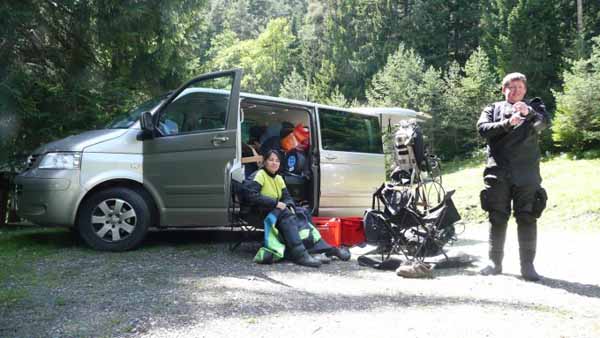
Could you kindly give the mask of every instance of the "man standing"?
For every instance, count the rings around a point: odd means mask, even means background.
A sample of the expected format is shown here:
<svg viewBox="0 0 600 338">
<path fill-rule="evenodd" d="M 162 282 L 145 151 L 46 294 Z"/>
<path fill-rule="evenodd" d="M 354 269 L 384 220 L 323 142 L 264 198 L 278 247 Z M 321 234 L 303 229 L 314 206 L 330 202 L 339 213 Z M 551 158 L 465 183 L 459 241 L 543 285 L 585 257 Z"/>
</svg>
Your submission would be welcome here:
<svg viewBox="0 0 600 338">
<path fill-rule="evenodd" d="M 518 73 L 510 73 L 502 80 L 502 92 L 506 100 L 494 103 L 484 109 L 477 123 L 478 133 L 487 140 L 488 159 L 484 175 L 485 189 L 480 193 L 482 208 L 488 212 L 490 225 L 489 242 L 489 252 L 490 264 L 479 272 L 484 275 L 494 275 L 501 274 L 507 225 L 511 210 L 511 201 L 518 228 L 519 251 L 522 277 L 529 281 L 536 281 L 540 279 L 533 265 L 536 252 L 537 229 L 536 220 L 541 214 L 546 202 L 546 194 L 542 188 L 539 164 L 540 156 L 538 141 L 538 133 L 549 125 L 549 118 L 544 105 L 540 99 L 524 100 L 527 89 L 525 75 Z"/>
</svg>

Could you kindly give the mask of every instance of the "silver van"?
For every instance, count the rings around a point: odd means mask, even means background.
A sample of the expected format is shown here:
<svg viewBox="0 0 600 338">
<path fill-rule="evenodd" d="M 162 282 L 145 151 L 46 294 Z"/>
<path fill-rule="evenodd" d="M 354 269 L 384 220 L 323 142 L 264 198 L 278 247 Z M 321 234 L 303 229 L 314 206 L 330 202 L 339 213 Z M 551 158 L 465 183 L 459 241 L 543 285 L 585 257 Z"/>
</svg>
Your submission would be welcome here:
<svg viewBox="0 0 600 338">
<path fill-rule="evenodd" d="M 257 126 L 267 134 L 277 137 L 277 125 L 305 126 L 309 133 L 308 149 L 302 154 L 304 173 L 284 175 L 295 198 L 313 210 L 314 215 L 327 216 L 361 215 L 370 204 L 372 193 L 384 179 L 384 161 L 381 130 L 383 117 L 376 109 L 357 111 L 307 102 L 252 94 L 240 93 L 241 69 L 200 75 L 169 94 L 150 100 L 111 122 L 105 129 L 89 131 L 41 146 L 28 158 L 27 167 L 17 178 L 17 209 L 20 216 L 37 224 L 73 227 L 91 247 L 101 250 L 119 251 L 130 249 L 141 243 L 149 228 L 225 226 L 231 222 L 232 182 L 241 182 L 245 175 L 244 167 L 253 164 L 242 155 L 252 127 Z M 408 110 L 397 110 L 395 116 L 402 118 L 416 118 L 418 113 Z M 281 165 L 298 164 L 298 156 L 293 161 L 286 158 Z"/>
</svg>

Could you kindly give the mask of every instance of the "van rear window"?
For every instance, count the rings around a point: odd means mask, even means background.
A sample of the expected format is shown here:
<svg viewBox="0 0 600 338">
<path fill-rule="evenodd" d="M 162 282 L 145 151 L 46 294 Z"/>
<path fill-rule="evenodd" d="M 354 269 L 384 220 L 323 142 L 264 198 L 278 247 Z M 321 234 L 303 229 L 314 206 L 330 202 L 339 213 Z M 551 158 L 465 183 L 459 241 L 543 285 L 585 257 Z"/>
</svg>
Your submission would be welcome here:
<svg viewBox="0 0 600 338">
<path fill-rule="evenodd" d="M 326 150 L 381 154 L 383 153 L 381 133 L 378 117 L 328 109 L 319 109 L 319 117 L 321 132 L 322 147 Z"/>
</svg>

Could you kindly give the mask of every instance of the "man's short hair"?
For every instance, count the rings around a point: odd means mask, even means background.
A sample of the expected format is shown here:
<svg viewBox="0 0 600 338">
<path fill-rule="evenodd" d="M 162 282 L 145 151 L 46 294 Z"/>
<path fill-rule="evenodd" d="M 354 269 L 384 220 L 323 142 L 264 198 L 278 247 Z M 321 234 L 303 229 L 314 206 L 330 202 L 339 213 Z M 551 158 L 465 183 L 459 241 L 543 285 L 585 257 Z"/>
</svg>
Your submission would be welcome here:
<svg viewBox="0 0 600 338">
<path fill-rule="evenodd" d="M 525 85 L 527 84 L 527 80 L 525 75 L 521 73 L 515 72 L 514 73 L 510 73 L 505 76 L 502 81 L 502 89 L 506 88 L 512 81 L 520 80 L 521 82 L 522 80 Z"/>
</svg>

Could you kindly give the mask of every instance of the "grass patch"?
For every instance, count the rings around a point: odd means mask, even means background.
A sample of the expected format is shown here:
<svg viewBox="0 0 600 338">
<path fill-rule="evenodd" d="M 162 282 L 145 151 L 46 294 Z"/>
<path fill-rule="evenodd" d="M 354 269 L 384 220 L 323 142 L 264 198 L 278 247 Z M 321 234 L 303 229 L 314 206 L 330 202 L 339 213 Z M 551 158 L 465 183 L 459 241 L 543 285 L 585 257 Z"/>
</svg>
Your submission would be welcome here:
<svg viewBox="0 0 600 338">
<path fill-rule="evenodd" d="M 542 186 L 547 190 L 549 198 L 547 207 L 539 222 L 540 226 L 558 229 L 581 230 L 600 230 L 600 159 L 585 160 L 575 160 L 562 156 L 545 159 L 541 164 Z M 483 179 L 482 175 L 484 167 L 483 161 L 476 166 L 472 160 L 454 163 L 454 168 L 459 168 L 459 170 L 445 174 L 443 178 L 445 190 L 457 189 L 453 199 L 464 220 L 477 223 L 486 222 L 487 217 L 479 205 L 479 193 L 483 188 Z"/>
<path fill-rule="evenodd" d="M 441 167 L 443 172 L 443 175 L 447 175 L 462 171 L 466 169 L 473 168 L 477 168 L 481 166 L 486 160 L 486 153 L 484 149 L 473 153 L 472 153 L 470 157 L 465 159 L 455 159 L 447 161 L 442 161 Z"/>
<path fill-rule="evenodd" d="M 73 245 L 74 241 L 70 232 L 66 229 L 31 227 L 7 226 L 0 229 L 0 260 L 3 264 L 3 268 L 0 271 L 0 306 L 10 305 L 27 298 L 28 292 L 21 286 L 36 283 L 39 279 L 34 270 L 35 264 L 38 260 L 49 256 L 56 253 L 57 249 L 66 246 Z"/>
<path fill-rule="evenodd" d="M 62 297 L 57 297 L 55 300 L 55 304 L 58 306 L 63 306 L 67 305 L 67 300 Z"/>
<path fill-rule="evenodd" d="M 4 286 L 0 292 L 0 306 L 9 306 L 18 303 L 23 300 L 27 298 L 29 294 L 25 288 L 18 287 L 14 288 Z"/>
</svg>

